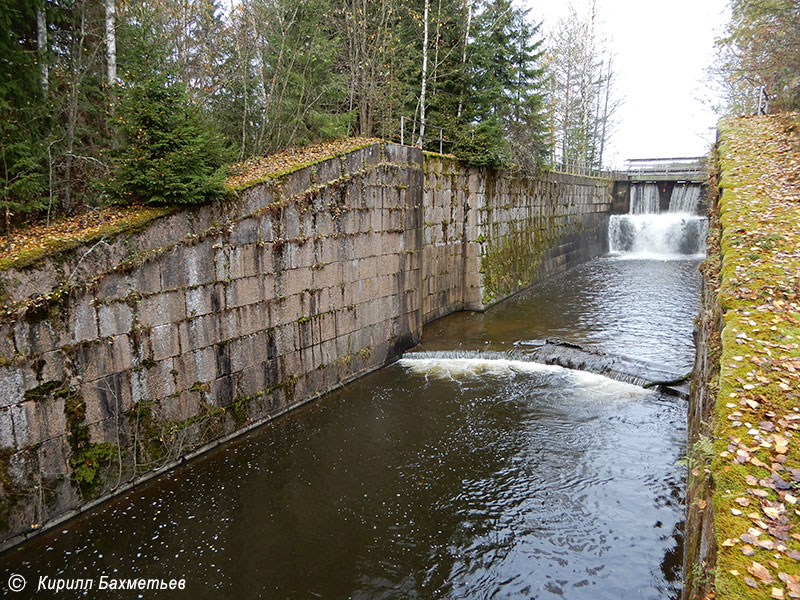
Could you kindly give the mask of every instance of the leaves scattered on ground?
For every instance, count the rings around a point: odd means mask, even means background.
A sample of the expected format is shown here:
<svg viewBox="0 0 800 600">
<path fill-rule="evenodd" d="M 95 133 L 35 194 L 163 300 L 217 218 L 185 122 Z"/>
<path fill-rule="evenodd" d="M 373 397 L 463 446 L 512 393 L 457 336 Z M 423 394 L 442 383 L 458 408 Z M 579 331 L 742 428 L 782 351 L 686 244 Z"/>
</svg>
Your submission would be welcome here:
<svg viewBox="0 0 800 600">
<path fill-rule="evenodd" d="M 800 118 L 797 114 L 742 118 L 723 123 L 720 152 L 723 194 L 720 203 L 722 227 L 722 281 L 719 293 L 724 322 L 716 421 L 716 444 L 713 470 L 715 486 L 715 518 L 719 548 L 715 585 L 720 598 L 800 598 L 800 373 L 800 134 Z"/>
<path fill-rule="evenodd" d="M 173 208 L 134 205 L 106 207 L 89 211 L 77 216 L 54 219 L 50 223 L 40 222 L 29 224 L 0 237 L 0 271 L 12 267 L 24 267 L 47 255 L 93 241 L 105 236 L 114 235 L 129 228 L 139 226 L 157 217 L 171 212 Z M 381 141 L 373 138 L 348 138 L 332 142 L 316 144 L 301 148 L 292 148 L 270 156 L 254 158 L 231 167 L 227 185 L 231 189 L 240 189 L 291 172 L 334 156 L 345 154 Z"/>
<path fill-rule="evenodd" d="M 171 209 L 135 205 L 133 206 L 111 206 L 92 210 L 76 216 L 53 219 L 50 223 L 44 222 L 31 223 L 0 237 L 0 270 L 12 267 L 21 268 L 51 253 L 65 250 L 109 235 L 113 235 L 129 228 L 138 226 L 154 218 L 170 212 Z"/>
<path fill-rule="evenodd" d="M 233 166 L 227 182 L 228 187 L 234 189 L 241 189 L 249 186 L 299 169 L 332 157 L 348 153 L 381 141 L 375 138 L 347 138 L 335 141 L 311 145 L 300 148 L 291 148 L 266 157 L 256 157 Z"/>
</svg>

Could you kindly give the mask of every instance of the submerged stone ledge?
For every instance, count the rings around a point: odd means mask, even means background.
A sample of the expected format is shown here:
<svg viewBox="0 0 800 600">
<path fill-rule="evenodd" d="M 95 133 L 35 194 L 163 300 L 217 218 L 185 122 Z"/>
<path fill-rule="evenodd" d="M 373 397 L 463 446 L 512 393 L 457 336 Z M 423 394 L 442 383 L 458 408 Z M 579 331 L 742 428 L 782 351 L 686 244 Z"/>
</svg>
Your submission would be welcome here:
<svg viewBox="0 0 800 600">
<path fill-rule="evenodd" d="M 784 114 L 726 120 L 720 125 L 716 167 L 712 175 L 711 230 L 704 272 L 703 304 L 697 331 L 697 355 L 690 406 L 688 513 L 685 562 L 687 599 L 716 597 L 731 600 L 762 598 L 800 598 L 800 368 L 800 114 Z"/>
</svg>

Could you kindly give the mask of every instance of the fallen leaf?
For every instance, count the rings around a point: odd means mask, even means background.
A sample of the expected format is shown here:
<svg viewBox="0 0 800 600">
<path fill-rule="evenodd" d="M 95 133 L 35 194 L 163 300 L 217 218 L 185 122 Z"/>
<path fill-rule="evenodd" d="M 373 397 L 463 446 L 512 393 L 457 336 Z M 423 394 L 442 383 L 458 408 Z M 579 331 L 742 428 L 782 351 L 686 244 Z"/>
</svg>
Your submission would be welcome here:
<svg viewBox="0 0 800 600">
<path fill-rule="evenodd" d="M 764 583 L 767 584 L 774 582 L 774 579 L 767 569 L 761 564 L 753 560 L 751 567 L 748 567 L 748 571 L 755 576 Z"/>
</svg>

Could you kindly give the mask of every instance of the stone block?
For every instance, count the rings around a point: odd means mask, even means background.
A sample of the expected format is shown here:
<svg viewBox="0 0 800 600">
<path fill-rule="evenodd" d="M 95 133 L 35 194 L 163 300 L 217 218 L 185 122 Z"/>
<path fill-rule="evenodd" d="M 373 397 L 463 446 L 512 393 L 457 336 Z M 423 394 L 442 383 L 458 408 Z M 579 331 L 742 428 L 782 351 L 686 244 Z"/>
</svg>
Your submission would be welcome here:
<svg viewBox="0 0 800 600">
<path fill-rule="evenodd" d="M 356 173 L 364 168 L 364 161 L 363 150 L 355 150 L 342 157 L 342 164 L 344 172 L 348 174 L 352 174 Z"/>
<path fill-rule="evenodd" d="M 178 324 L 178 344 L 184 353 L 203 348 L 213 345 L 221 341 L 222 337 L 219 328 L 219 321 L 215 315 L 206 315 L 192 319 L 189 319 Z M 159 353 L 163 355 L 164 349 Z"/>
<path fill-rule="evenodd" d="M 230 283 L 226 288 L 226 305 L 231 308 L 258 303 L 264 301 L 264 288 L 262 279 L 259 277 L 248 277 L 241 279 L 237 279 Z"/>
<path fill-rule="evenodd" d="M 178 324 L 173 323 L 169 323 L 152 328 L 149 333 L 153 360 L 157 361 L 179 355 L 181 346 L 180 343 L 179 328 Z M 184 321 L 180 323 L 182 325 L 187 322 Z"/>
<path fill-rule="evenodd" d="M 214 255 L 215 275 L 216 281 L 226 282 L 232 278 L 232 259 L 231 254 L 232 250 L 230 246 L 224 245 L 220 247 L 217 247 Z"/>
<path fill-rule="evenodd" d="M 189 284 L 187 264 L 187 257 L 192 252 L 183 246 L 178 245 L 160 257 L 160 262 L 162 291 L 186 288 Z"/>
<path fill-rule="evenodd" d="M 168 323 L 175 323 L 182 320 L 186 317 L 186 312 L 185 293 L 181 291 L 174 291 L 155 295 L 142 299 L 138 306 L 137 315 L 140 323 L 145 327 L 152 327 Z"/>
<path fill-rule="evenodd" d="M 342 174 L 342 166 L 339 157 L 335 157 L 315 165 L 314 170 L 315 173 L 314 178 L 317 185 L 322 185 L 340 178 Z"/>
<path fill-rule="evenodd" d="M 148 398 L 156 400 L 165 398 L 176 392 L 175 379 L 173 372 L 173 359 L 163 359 L 152 366 L 145 369 L 147 392 Z"/>
<path fill-rule="evenodd" d="M 14 430 L 13 425 L 12 412 L 9 407 L 0 408 L 0 451 L 14 450 L 15 448 Z"/>
<path fill-rule="evenodd" d="M 96 311 L 90 296 L 85 295 L 70 306 L 68 313 L 69 317 L 69 323 L 70 339 L 73 344 L 98 338 L 97 317 Z"/>
<path fill-rule="evenodd" d="M 74 361 L 83 382 L 89 382 L 102 377 L 116 370 L 114 362 L 113 347 L 113 340 L 103 340 L 88 344 L 84 344 L 80 345 L 75 348 Z"/>
<path fill-rule="evenodd" d="M 186 311 L 189 318 L 205 315 L 213 312 L 211 295 L 215 290 L 213 284 L 185 290 Z M 221 303 L 218 299 L 217 305 L 224 304 L 224 299 Z"/>
<path fill-rule="evenodd" d="M 296 239 L 300 234 L 300 219 L 298 207 L 294 204 L 288 204 L 284 209 L 283 213 L 282 224 L 285 239 Z"/>
<path fill-rule="evenodd" d="M 273 199 L 272 191 L 269 185 L 265 184 L 259 184 L 243 192 L 241 198 L 241 214 L 251 214 L 268 205 Z"/>
<path fill-rule="evenodd" d="M 16 405 L 11 408 L 16 446 L 18 450 L 55 438 L 64 434 L 67 426 L 64 410 L 64 398 L 50 398 L 46 400 L 26 401 Z"/>
<path fill-rule="evenodd" d="M 133 276 L 135 282 L 134 286 L 136 291 L 141 294 L 153 294 L 162 290 L 160 266 L 158 261 L 153 260 L 145 263 L 138 267 L 134 273 Z"/>
<path fill-rule="evenodd" d="M 134 277 L 128 274 L 116 273 L 110 273 L 101 277 L 98 283 L 97 296 L 98 300 L 105 301 L 117 299 L 125 297 L 136 289 L 135 281 Z"/>
<path fill-rule="evenodd" d="M 362 154 L 365 168 L 366 167 L 378 165 L 382 159 L 382 149 L 380 143 L 376 143 L 362 150 Z"/>
<path fill-rule="evenodd" d="M 242 220 L 235 224 L 231 233 L 230 240 L 232 245 L 239 245 L 254 244 L 259 241 L 258 232 L 258 220 L 253 217 Z"/>
<path fill-rule="evenodd" d="M 210 382 L 210 388 L 209 397 L 213 398 L 216 406 L 223 407 L 229 406 L 235 399 L 236 376 L 232 375 L 226 375 Z"/>
<path fill-rule="evenodd" d="M 242 370 L 240 375 L 236 381 L 235 396 L 238 398 L 249 397 L 269 387 L 264 378 L 265 374 L 264 363 L 259 363 L 247 367 Z"/>
<path fill-rule="evenodd" d="M 115 302 L 113 303 L 99 306 L 97 310 L 99 323 L 99 333 L 100 337 L 107 337 L 119 335 L 130 331 L 133 320 L 133 313 L 130 307 L 125 302 Z"/>
<path fill-rule="evenodd" d="M 268 329 L 271 325 L 269 311 L 270 307 L 268 302 L 262 302 L 260 303 L 244 306 L 238 309 L 238 318 L 240 334 L 244 336 Z"/>
<path fill-rule="evenodd" d="M 81 394 L 85 402 L 85 423 L 93 423 L 112 418 L 120 421 L 125 413 L 133 408 L 133 402 L 129 379 L 124 373 L 115 373 L 81 387 Z"/>
<path fill-rule="evenodd" d="M 213 282 L 216 277 L 214 258 L 215 251 L 212 240 L 207 239 L 197 244 L 186 247 L 182 253 L 185 258 L 185 262 L 182 267 L 186 272 L 187 282 L 188 286 L 195 286 L 207 284 Z"/>
<path fill-rule="evenodd" d="M 122 335 L 111 338 L 111 371 L 121 372 L 132 368 L 133 364 L 133 357 L 131 341 L 128 335 Z"/>
<path fill-rule="evenodd" d="M 281 197 L 288 198 L 304 192 L 311 186 L 311 178 L 314 172 L 314 166 L 310 166 L 298 170 L 285 176 L 280 179 L 278 184 L 280 187 Z"/>
<path fill-rule="evenodd" d="M 261 244 L 268 243 L 273 241 L 273 226 L 272 215 L 268 214 L 263 214 L 258 217 L 258 229 L 257 236 L 258 240 Z"/>
<path fill-rule="evenodd" d="M 287 297 L 311 288 L 313 279 L 311 269 L 305 268 L 287 270 L 283 275 L 283 292 Z"/>
</svg>

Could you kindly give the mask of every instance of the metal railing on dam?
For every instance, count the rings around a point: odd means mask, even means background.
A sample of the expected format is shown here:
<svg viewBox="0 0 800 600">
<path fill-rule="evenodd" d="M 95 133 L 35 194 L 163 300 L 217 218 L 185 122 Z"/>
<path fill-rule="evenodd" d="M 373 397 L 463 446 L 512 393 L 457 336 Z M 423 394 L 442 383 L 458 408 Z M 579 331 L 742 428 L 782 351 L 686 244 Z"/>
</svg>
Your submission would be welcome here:
<svg viewBox="0 0 800 600">
<path fill-rule="evenodd" d="M 642 181 L 682 181 L 698 183 L 703 183 L 707 179 L 706 170 L 706 156 L 700 157 L 656 158 L 630 159 L 626 160 L 626 167 L 624 172 L 628 180 L 633 182 Z"/>
</svg>

